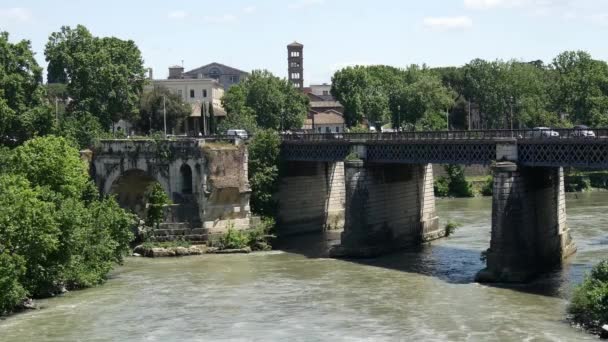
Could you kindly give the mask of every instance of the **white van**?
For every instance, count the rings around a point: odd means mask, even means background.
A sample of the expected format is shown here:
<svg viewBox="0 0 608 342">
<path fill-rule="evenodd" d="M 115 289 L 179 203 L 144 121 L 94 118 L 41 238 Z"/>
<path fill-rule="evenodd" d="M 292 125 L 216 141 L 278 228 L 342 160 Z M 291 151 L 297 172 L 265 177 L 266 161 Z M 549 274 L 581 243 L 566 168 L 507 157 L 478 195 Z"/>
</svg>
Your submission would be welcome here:
<svg viewBox="0 0 608 342">
<path fill-rule="evenodd" d="M 241 139 L 245 140 L 248 138 L 248 134 L 246 130 L 240 129 L 229 129 L 226 134 L 229 136 L 236 136 Z"/>
</svg>

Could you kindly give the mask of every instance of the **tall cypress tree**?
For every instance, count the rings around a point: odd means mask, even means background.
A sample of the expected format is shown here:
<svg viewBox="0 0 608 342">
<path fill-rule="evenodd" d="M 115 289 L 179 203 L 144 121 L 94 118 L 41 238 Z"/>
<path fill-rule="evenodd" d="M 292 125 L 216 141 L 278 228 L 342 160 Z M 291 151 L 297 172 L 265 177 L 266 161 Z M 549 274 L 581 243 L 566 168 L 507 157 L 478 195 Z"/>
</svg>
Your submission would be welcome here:
<svg viewBox="0 0 608 342">
<path fill-rule="evenodd" d="M 208 105 L 209 105 L 208 109 L 209 119 L 209 130 L 210 134 L 216 134 L 217 125 L 215 121 L 214 112 L 214 110 L 212 102 L 209 102 Z"/>
</svg>

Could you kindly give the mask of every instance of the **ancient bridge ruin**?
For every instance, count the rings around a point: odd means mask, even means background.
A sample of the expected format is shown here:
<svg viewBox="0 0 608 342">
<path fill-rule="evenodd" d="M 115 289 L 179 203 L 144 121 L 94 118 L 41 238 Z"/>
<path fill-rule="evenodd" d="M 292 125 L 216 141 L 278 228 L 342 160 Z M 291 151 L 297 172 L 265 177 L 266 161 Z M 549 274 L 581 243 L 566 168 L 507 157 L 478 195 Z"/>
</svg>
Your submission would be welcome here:
<svg viewBox="0 0 608 342">
<path fill-rule="evenodd" d="M 340 245 L 333 249 L 333 255 L 354 257 L 375 255 L 445 236 L 445 229 L 439 226 L 435 208 L 432 163 L 470 165 L 474 164 L 491 165 L 494 173 L 491 242 L 486 255 L 487 267 L 477 275 L 480 281 L 523 281 L 540 272 L 557 265 L 576 250 L 569 233 L 566 216 L 563 168 L 608 169 L 608 130 L 595 130 L 596 137 L 584 137 L 577 130 L 558 130 L 559 137 L 533 130 L 499 130 L 493 131 L 407 132 L 389 133 L 284 135 L 281 156 L 287 163 L 278 196 L 280 209 L 278 223 L 288 232 L 302 232 L 335 225 L 344 227 Z"/>
<path fill-rule="evenodd" d="M 197 241 L 206 240 L 209 234 L 223 232 L 229 224 L 237 228 L 249 228 L 252 219 L 249 206 L 250 190 L 247 174 L 248 153 L 245 146 L 229 139 L 218 140 L 213 139 L 146 140 L 119 139 L 115 140 L 102 140 L 92 153 L 91 172 L 101 193 L 115 195 L 120 205 L 133 211 L 141 217 L 145 217 L 145 195 L 153 182 L 159 182 L 174 204 L 167 208 L 166 219 L 168 223 L 158 235 L 178 235 L 186 239 Z"/>
</svg>

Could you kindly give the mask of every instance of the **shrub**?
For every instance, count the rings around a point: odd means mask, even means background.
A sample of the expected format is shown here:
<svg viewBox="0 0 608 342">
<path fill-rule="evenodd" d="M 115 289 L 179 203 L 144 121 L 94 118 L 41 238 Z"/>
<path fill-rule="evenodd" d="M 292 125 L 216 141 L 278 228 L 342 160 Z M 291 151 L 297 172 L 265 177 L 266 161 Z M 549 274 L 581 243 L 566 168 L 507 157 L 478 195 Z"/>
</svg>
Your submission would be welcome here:
<svg viewBox="0 0 608 342">
<path fill-rule="evenodd" d="M 449 194 L 449 181 L 446 177 L 440 176 L 442 177 L 437 178 L 434 183 L 434 190 L 435 196 L 440 197 L 447 197 Z"/>
<path fill-rule="evenodd" d="M 453 234 L 456 231 L 457 227 L 458 229 L 461 225 L 462 224 L 451 221 L 447 221 L 449 222 L 445 225 L 445 236 L 449 236 Z"/>
<path fill-rule="evenodd" d="M 594 267 L 581 284 L 575 288 L 568 310 L 571 315 L 573 320 L 588 329 L 598 332 L 602 325 L 608 323 L 608 260 L 604 260 Z"/>
<path fill-rule="evenodd" d="M 261 223 L 256 227 L 248 232 L 249 234 L 249 245 L 252 250 L 270 250 L 272 247 L 269 240 L 273 238 L 272 232 L 275 226 L 275 220 L 272 218 L 263 218 Z"/>
<path fill-rule="evenodd" d="M 586 176 L 582 175 L 569 175 L 565 177 L 564 182 L 566 192 L 579 192 L 587 190 L 590 188 L 590 181 Z"/>
<path fill-rule="evenodd" d="M 472 197 L 474 196 L 470 182 L 467 181 L 464 174 L 464 167 L 460 165 L 446 165 L 445 169 L 448 175 L 449 183 L 449 195 L 456 197 Z"/>
<path fill-rule="evenodd" d="M 484 196 L 492 196 L 493 194 L 493 178 L 492 176 L 488 176 L 485 183 L 482 188 L 481 190 L 481 194 Z"/>
<path fill-rule="evenodd" d="M 16 306 L 27 296 L 27 292 L 19 280 L 24 276 L 26 270 L 25 267 L 25 260 L 20 255 L 11 255 L 6 251 L 2 251 L 0 254 L 0 315 L 11 310 L 12 308 Z"/>
<path fill-rule="evenodd" d="M 227 232 L 220 237 L 218 243 L 218 247 L 221 249 L 239 249 L 244 248 L 248 246 L 250 242 L 249 234 L 242 230 L 236 230 L 233 226 L 229 226 Z"/>
<path fill-rule="evenodd" d="M 151 227 L 158 227 L 164 218 L 163 211 L 163 206 L 170 203 L 170 199 L 162 187 L 158 182 L 154 182 L 148 190 L 147 195 L 147 224 Z"/>
</svg>

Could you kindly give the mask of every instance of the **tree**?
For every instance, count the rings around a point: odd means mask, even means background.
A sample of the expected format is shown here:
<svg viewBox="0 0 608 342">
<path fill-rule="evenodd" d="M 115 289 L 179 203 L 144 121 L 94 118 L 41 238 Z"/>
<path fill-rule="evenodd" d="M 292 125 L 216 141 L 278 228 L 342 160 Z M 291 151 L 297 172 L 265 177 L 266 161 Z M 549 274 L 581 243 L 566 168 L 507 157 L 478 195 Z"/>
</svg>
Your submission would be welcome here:
<svg viewBox="0 0 608 342">
<path fill-rule="evenodd" d="M 581 51 L 566 51 L 557 56 L 551 65 L 551 70 L 555 83 L 552 91 L 553 109 L 559 113 L 567 113 L 571 122 L 576 123 L 602 127 L 608 124 L 608 64 L 602 61 L 594 60 L 588 53 Z"/>
<path fill-rule="evenodd" d="M 273 197 L 277 190 L 278 186 L 280 143 L 280 139 L 279 135 L 276 131 L 268 129 L 269 130 L 262 130 L 256 134 L 249 144 L 249 162 L 248 166 L 249 178 L 252 190 L 251 204 L 253 212 L 262 216 L 269 217 L 274 217 L 276 213 L 276 202 Z"/>
<path fill-rule="evenodd" d="M 0 312 L 8 311 L 26 296 L 47 296 L 56 292 L 62 287 L 73 288 L 95 285 L 103 281 L 114 263 L 120 262 L 127 251 L 132 238 L 131 227 L 134 222 L 134 216 L 121 209 L 113 198 L 100 199 L 95 186 L 88 177 L 86 164 L 80 159 L 78 150 L 63 138 L 48 136 L 33 139 L 12 150 L 0 150 L 0 159 L 9 163 L 0 170 L 0 249 Z"/>
<path fill-rule="evenodd" d="M 65 26 L 59 31 L 51 34 L 45 49 L 46 60 L 49 62 L 48 75 L 49 82 L 61 82 L 67 84 L 67 92 L 72 100 L 68 107 L 68 111 L 81 111 L 90 113 L 98 118 L 103 128 L 108 130 L 112 123 L 122 119 L 131 119 L 137 116 L 139 100 L 145 81 L 144 74 L 143 61 L 139 50 L 133 41 L 126 41 L 113 37 L 98 38 L 94 36 L 82 25 L 78 25 L 75 29 Z"/>
<path fill-rule="evenodd" d="M 45 90 L 42 84 L 42 68 L 37 64 L 29 41 L 23 40 L 14 44 L 9 42 L 9 33 L 0 31 L 0 82 L 0 144 L 16 145 L 34 136 L 49 134 L 54 128 L 53 114 L 45 99 Z"/>
<path fill-rule="evenodd" d="M 191 114 L 192 110 L 191 105 L 184 102 L 181 96 L 173 93 L 164 87 L 155 87 L 153 90 L 144 92 L 141 98 L 139 117 L 134 123 L 135 127 L 141 132 L 164 131 L 163 100 L 165 103 L 167 130 L 177 127 Z"/>
<path fill-rule="evenodd" d="M 246 80 L 230 88 L 222 99 L 222 103 L 227 112 L 229 123 L 237 125 L 229 128 L 247 128 L 240 125 L 241 121 L 248 126 L 253 120 L 259 128 L 279 130 L 296 129 L 301 128 L 309 108 L 308 98 L 301 93 L 286 80 L 278 78 L 265 70 L 254 70 Z M 226 128 L 225 124 L 221 127 Z"/>
<path fill-rule="evenodd" d="M 214 110 L 213 103 L 209 101 L 208 105 L 209 125 L 209 130 L 210 134 L 216 134 L 217 132 L 217 126 L 216 119 L 214 115 Z"/>
<path fill-rule="evenodd" d="M 170 203 L 170 201 L 168 196 L 162 187 L 158 182 L 154 182 L 148 191 L 147 198 L 147 223 L 150 227 L 154 227 L 158 229 L 159 225 L 163 220 L 164 216 L 163 211 L 163 206 Z"/>
</svg>

